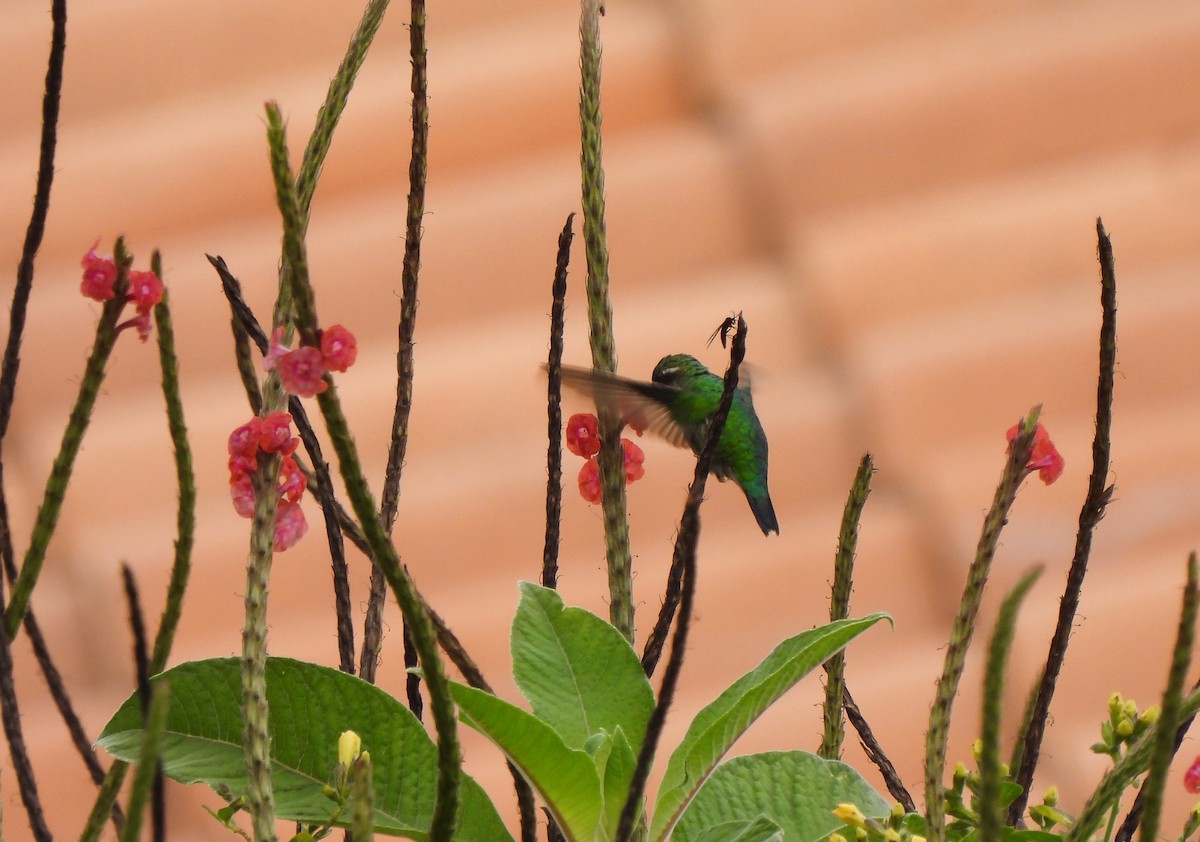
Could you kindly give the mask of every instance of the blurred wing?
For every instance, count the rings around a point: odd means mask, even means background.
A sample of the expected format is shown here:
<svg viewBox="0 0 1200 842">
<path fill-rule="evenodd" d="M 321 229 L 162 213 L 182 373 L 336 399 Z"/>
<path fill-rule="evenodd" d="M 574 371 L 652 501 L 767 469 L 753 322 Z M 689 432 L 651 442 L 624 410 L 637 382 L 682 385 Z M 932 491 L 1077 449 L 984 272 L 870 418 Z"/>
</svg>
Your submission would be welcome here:
<svg viewBox="0 0 1200 842">
<path fill-rule="evenodd" d="M 582 367 L 563 365 L 562 370 L 563 385 L 576 392 L 594 400 L 598 406 L 604 406 L 616 412 L 623 422 L 642 430 L 648 430 L 678 447 L 689 447 L 684 430 L 672 417 L 668 405 L 681 392 L 678 388 L 652 382 L 639 381 Z"/>
</svg>

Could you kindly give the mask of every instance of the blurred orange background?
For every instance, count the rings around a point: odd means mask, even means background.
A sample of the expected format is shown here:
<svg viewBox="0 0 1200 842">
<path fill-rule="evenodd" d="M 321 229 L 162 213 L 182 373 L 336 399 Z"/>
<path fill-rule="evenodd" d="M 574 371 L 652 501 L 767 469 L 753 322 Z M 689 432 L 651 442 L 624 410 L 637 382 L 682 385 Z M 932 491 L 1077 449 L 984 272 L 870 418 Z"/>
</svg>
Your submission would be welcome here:
<svg viewBox="0 0 1200 842">
<path fill-rule="evenodd" d="M 691 716 L 784 637 L 823 622 L 843 500 L 861 455 L 870 450 L 879 467 L 862 525 L 852 612 L 891 611 L 896 629 L 876 628 L 848 649 L 849 686 L 919 801 L 924 728 L 958 594 L 1004 459 L 1004 431 L 1036 403 L 1067 464 L 1058 484 L 1027 481 L 1001 545 L 983 618 L 987 629 L 1001 593 L 1035 563 L 1047 568 L 1022 613 L 1006 699 L 1010 730 L 1046 652 L 1090 467 L 1100 310 L 1094 220 L 1102 215 L 1117 251 L 1119 350 L 1112 465 L 1115 498 L 1100 528 L 1034 796 L 1055 782 L 1068 809 L 1078 807 L 1105 767 L 1089 750 L 1112 690 L 1150 705 L 1162 691 L 1187 554 L 1200 543 L 1200 362 L 1195 331 L 1200 311 L 1200 7 L 1191 2 L 797 3 L 792 0 L 611 2 L 603 21 L 605 155 L 617 349 L 622 373 L 645 377 L 662 354 L 684 351 L 722 368 L 726 353 L 704 341 L 731 310 L 746 313 L 756 405 L 771 442 L 771 487 L 782 535 L 763 538 L 736 486 L 712 484 L 703 513 L 697 619 L 664 747 L 674 746 Z M 125 234 L 141 268 L 161 248 L 173 308 L 200 498 L 194 569 L 173 662 L 238 653 L 248 526 L 228 502 L 225 436 L 249 415 L 233 362 L 228 309 L 204 253 L 223 255 L 262 320 L 274 296 L 280 233 L 266 158 L 263 101 L 280 102 L 296 161 L 361 9 L 330 0 L 182 3 L 116 0 L 71 8 L 60 138 L 51 211 L 31 302 L 14 418 L 3 452 L 17 551 L 21 553 L 74 397 L 100 306 L 79 296 L 79 258 L 95 238 Z M 462 1 L 428 9 L 431 139 L 411 436 L 395 538 L 404 563 L 504 696 L 515 699 L 506 640 L 520 579 L 538 579 L 545 522 L 545 361 L 555 239 L 568 213 L 579 209 L 576 4 L 548 0 Z M 153 346 L 120 338 L 33 605 L 87 727 L 94 736 L 133 687 L 119 563 L 135 568 L 151 625 L 156 625 L 172 554 L 176 491 Z M 360 337 L 359 363 L 336 381 L 378 494 L 392 409 L 409 134 L 408 8 L 396 6 L 385 21 L 351 98 L 314 201 L 308 248 L 322 323 L 345 323 Z M 34 187 L 41 99 L 50 25 L 46 2 L 6 4 L 0 64 L 0 261 L 14 277 Z M 270 605 L 270 651 L 336 665 L 331 582 L 316 506 L 308 499 L 309 538 L 275 562 Z M 692 456 L 645 439 L 646 477 L 628 491 L 641 633 L 657 612 Z M 14 646 L 23 719 L 53 831 L 75 837 L 94 796 L 22 637 Z M 573 489 L 578 460 L 567 453 L 560 588 L 566 601 L 606 613 L 601 518 Z M 821 682 L 814 675 L 781 701 L 737 744 L 737 752 L 817 747 Z M 170 788 L 172 839 L 222 836 L 198 805 L 219 803 L 205 788 Z M 956 710 L 950 760 L 967 760 L 978 717 L 980 652 L 973 653 Z M 567 362 L 588 362 L 581 239 L 575 241 L 568 302 Z M 496 751 L 469 736 L 466 763 L 508 816 L 514 811 L 506 773 Z M 391 604 L 379 683 L 402 693 L 399 614 Z M 0 780 L 7 838 L 26 839 L 25 817 L 5 751 Z M 1177 764 L 1163 831 L 1174 835 L 1188 803 L 1178 778 L 1198 748 L 1189 738 Z M 366 598 L 367 566 L 351 559 L 356 621 Z M 846 758 L 883 788 L 855 743 Z"/>
</svg>

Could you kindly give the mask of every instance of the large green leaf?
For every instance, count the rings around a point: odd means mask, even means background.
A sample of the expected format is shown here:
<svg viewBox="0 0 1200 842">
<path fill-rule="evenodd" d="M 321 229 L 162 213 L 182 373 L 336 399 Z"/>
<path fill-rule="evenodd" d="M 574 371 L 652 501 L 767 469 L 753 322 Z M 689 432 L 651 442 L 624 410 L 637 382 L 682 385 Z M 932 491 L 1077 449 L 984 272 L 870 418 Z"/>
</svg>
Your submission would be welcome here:
<svg viewBox="0 0 1200 842">
<path fill-rule="evenodd" d="M 850 767 L 838 761 L 828 761 L 805 751 L 763 753 L 734 758 L 719 765 L 684 811 L 671 836 L 672 842 L 703 842 L 714 825 L 766 817 L 783 830 L 785 842 L 814 842 L 845 826 L 831 813 L 839 803 L 853 803 L 871 817 L 888 814 L 889 804 Z"/>
<path fill-rule="evenodd" d="M 585 750 L 569 747 L 555 730 L 526 711 L 483 691 L 453 682 L 451 688 L 462 719 L 493 742 L 518 769 L 547 805 L 568 840 L 582 842 L 594 839 L 600 821 L 602 804 L 600 779 L 592 757 Z"/>
<path fill-rule="evenodd" d="M 784 832 L 772 821 L 763 816 L 751 821 L 738 821 L 718 824 L 710 827 L 697 836 L 694 842 L 785 842 Z"/>
<path fill-rule="evenodd" d="M 803 677 L 845 646 L 849 641 L 887 616 L 881 613 L 854 620 L 840 620 L 799 634 L 781 643 L 755 668 L 740 678 L 695 717 L 681 743 L 671 756 L 660 788 L 650 830 L 650 839 L 656 842 L 665 838 L 688 803 L 732 744 L 764 710 Z"/>
<path fill-rule="evenodd" d="M 311 822 L 328 820 L 333 804 L 322 792 L 337 764 L 337 738 L 343 730 L 355 730 L 371 755 L 374 771 L 376 831 L 426 840 L 435 797 L 437 749 L 422 726 L 402 703 L 378 688 L 348 674 L 319 665 L 282 658 L 269 658 L 265 669 L 272 741 L 272 773 L 277 815 L 282 819 Z M 170 683 L 170 706 L 162 756 L 165 774 L 184 783 L 204 782 L 226 797 L 242 797 L 246 792 L 242 730 L 240 661 L 230 658 L 184 663 L 152 679 Z M 475 782 L 463 775 L 456 841 L 483 842 L 511 839 L 491 801 Z M 141 705 L 136 694 L 126 701 L 103 729 L 97 744 L 119 759 L 136 762 L 143 735 Z"/>
<path fill-rule="evenodd" d="M 620 727 L 635 753 L 640 749 L 655 698 L 637 655 L 626 639 L 610 623 L 583 609 L 565 606 L 555 591 L 522 581 L 520 602 L 512 627 L 513 675 L 520 690 L 528 701 L 535 716 L 555 729 L 570 748 L 582 748 L 591 737 L 602 732 L 613 734 Z"/>
</svg>

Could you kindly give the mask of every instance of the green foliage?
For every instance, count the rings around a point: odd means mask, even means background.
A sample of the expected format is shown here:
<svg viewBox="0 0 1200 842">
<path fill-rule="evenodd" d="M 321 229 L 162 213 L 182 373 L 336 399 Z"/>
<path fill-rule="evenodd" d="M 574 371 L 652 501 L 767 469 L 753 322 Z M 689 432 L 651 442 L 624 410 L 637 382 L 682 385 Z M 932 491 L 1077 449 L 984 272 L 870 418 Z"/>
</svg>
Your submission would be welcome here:
<svg viewBox="0 0 1200 842">
<path fill-rule="evenodd" d="M 478 690 L 456 684 L 453 693 L 464 721 L 490 738 L 533 785 L 569 840 L 612 839 L 654 699 L 633 648 L 613 626 L 581 609 L 564 608 L 558 593 L 525 582 L 513 630 L 514 675 L 533 709 L 533 714 Z M 779 645 L 761 664 L 736 682 L 697 716 L 669 763 L 656 806 L 649 838 L 660 839 L 698 802 L 707 817 L 724 790 L 762 795 L 727 804 L 718 821 L 729 824 L 729 836 L 712 837 L 708 819 L 697 820 L 686 839 L 704 838 L 754 838 L 765 826 L 754 822 L 764 814 L 779 828 L 803 827 L 818 839 L 836 825 L 827 812 L 818 824 L 809 820 L 813 806 L 781 808 L 782 799 L 769 797 L 792 780 L 823 794 L 840 793 L 828 806 L 853 797 L 885 810 L 884 802 L 848 767 L 802 754 L 761 755 L 730 762 L 731 770 L 722 773 L 713 796 L 694 802 L 732 743 L 773 702 L 800 679 L 885 616 L 877 614 L 863 619 L 841 621 L 799 634 Z"/>
<path fill-rule="evenodd" d="M 435 797 L 437 751 L 424 728 L 401 702 L 374 686 L 337 670 L 284 658 L 269 658 L 266 665 L 267 695 L 270 712 L 272 776 L 278 818 L 311 823 L 327 822 L 335 807 L 323 789 L 333 782 L 339 734 L 348 729 L 356 731 L 373 760 L 376 831 L 421 840 L 427 838 Z M 170 682 L 170 704 L 161 751 L 165 775 L 184 783 L 204 782 L 229 801 L 245 797 L 246 776 L 242 736 L 240 665 L 237 659 L 225 658 L 186 663 L 155 677 L 155 683 Z M 490 800 L 474 781 L 462 775 L 462 800 L 455 839 L 464 842 L 494 842 L 511 838 Z M 122 761 L 136 761 L 144 735 L 140 701 L 135 693 L 122 705 L 103 730 L 97 744 Z M 349 815 L 335 821 L 338 826 L 349 826 Z"/>
<path fill-rule="evenodd" d="M 512 628 L 513 674 L 518 687 L 530 705 L 535 716 L 552 727 L 569 747 L 582 748 L 592 737 L 602 732 L 612 734 L 620 727 L 631 745 L 640 747 L 654 703 L 654 694 L 636 653 L 611 624 L 583 609 L 565 607 L 557 592 L 525 582 L 520 584 L 521 598 Z"/>
<path fill-rule="evenodd" d="M 670 758 L 658 795 L 650 836 L 652 840 L 662 840 L 719 761 L 733 743 L 765 709 L 804 676 L 818 667 L 860 633 L 887 616 L 883 614 L 874 614 L 862 619 L 837 621 L 802 633 L 782 642 L 754 669 L 739 679 L 697 715 L 690 725 L 682 742 Z"/>
<path fill-rule="evenodd" d="M 842 826 L 832 812 L 840 803 L 853 802 L 870 815 L 886 814 L 890 806 L 852 768 L 841 762 L 825 760 L 813 754 L 797 751 L 779 751 L 733 758 L 718 766 L 688 807 L 671 835 L 672 842 L 700 842 L 709 838 L 727 840 L 741 836 L 710 836 L 712 829 L 742 823 L 748 828 L 756 814 L 770 819 L 788 842 L 816 842 Z"/>
</svg>

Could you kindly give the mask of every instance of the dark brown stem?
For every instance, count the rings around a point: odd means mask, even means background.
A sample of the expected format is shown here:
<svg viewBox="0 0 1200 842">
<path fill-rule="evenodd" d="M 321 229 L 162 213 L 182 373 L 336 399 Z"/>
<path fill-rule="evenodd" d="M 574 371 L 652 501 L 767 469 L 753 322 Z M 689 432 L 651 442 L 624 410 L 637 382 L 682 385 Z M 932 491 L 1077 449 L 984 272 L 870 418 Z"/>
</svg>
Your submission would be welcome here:
<svg viewBox="0 0 1200 842">
<path fill-rule="evenodd" d="M 396 517 L 409 431 L 414 375 L 414 340 L 418 299 L 418 284 L 427 175 L 429 123 L 425 0 L 411 0 L 410 8 L 411 110 L 412 136 L 409 163 L 409 190 L 407 201 L 405 247 L 402 267 L 402 297 L 398 336 L 396 401 L 383 491 L 381 497 L 381 515 L 385 528 L 390 536 Z M 364 628 L 364 637 L 360 660 L 360 670 L 366 680 L 373 681 L 375 668 L 382 646 L 382 613 L 387 592 L 381 572 L 373 572 Z M 415 700 L 419 708 L 418 676 L 410 673 L 407 680 L 410 706 Z M 415 662 L 416 655 L 411 646 L 411 638 L 405 634 L 405 663 Z"/>
<path fill-rule="evenodd" d="M 699 509 L 703 499 L 706 482 L 737 388 L 739 369 L 745 354 L 746 323 L 739 313 L 737 333 L 733 339 L 730 364 L 725 375 L 723 393 L 711 420 L 705 445 L 700 453 L 689 490 L 675 546 L 673 564 L 678 558 L 682 571 L 682 587 L 679 616 L 656 704 L 649 720 L 615 836 L 616 842 L 627 842 L 631 837 L 640 807 L 650 769 L 680 674 L 689 631 L 695 590 L 696 552 L 700 531 Z"/>
<path fill-rule="evenodd" d="M 133 650 L 136 686 L 141 701 L 143 717 L 149 717 L 151 690 L 149 666 L 149 648 L 137 584 L 131 568 L 124 562 L 121 566 L 123 586 L 126 598 L 131 633 L 133 640 Z M 156 774 L 152 789 L 151 810 L 152 838 L 157 841 L 165 838 L 165 795 L 161 765 Z"/>
<path fill-rule="evenodd" d="M 1024 719 L 1025 727 L 1015 744 L 1012 767 L 1018 770 L 1014 780 L 1021 788 L 1021 792 L 1009 807 L 1007 824 L 1016 826 L 1025 810 L 1049 715 L 1049 710 L 1076 616 L 1088 563 L 1094 530 L 1103 517 L 1114 488 L 1107 484 L 1110 458 L 1113 390 L 1116 353 L 1116 281 L 1112 245 L 1101 220 L 1097 219 L 1098 252 L 1101 271 L 1101 305 L 1102 309 L 1095 431 L 1092 448 L 1093 465 L 1085 500 L 1079 515 L 1075 550 L 1060 605 L 1058 619 L 1042 674 L 1029 711 Z"/>
<path fill-rule="evenodd" d="M 552 302 L 547 392 L 548 422 L 546 521 L 541 583 L 545 588 L 556 588 L 560 537 L 562 493 L 562 449 L 561 370 L 564 340 L 565 302 L 574 213 L 568 215 L 558 239 L 555 272 L 552 285 Z"/>
<path fill-rule="evenodd" d="M 9 639 L 4 625 L 0 622 L 0 713 L 21 797 L 26 810 L 33 835 L 38 842 L 48 842 L 52 839 L 39 798 L 36 781 L 27 751 L 21 726 L 21 716 L 13 680 L 13 663 Z"/>
<path fill-rule="evenodd" d="M 32 212 L 22 249 L 10 312 L 10 326 L 0 376 L 0 441 L 5 437 L 10 422 L 19 365 L 19 353 L 34 274 L 34 262 L 43 239 L 53 179 L 66 43 L 66 0 L 54 0 L 51 4 L 52 30 L 50 51 L 45 79 L 38 171 Z"/>
<path fill-rule="evenodd" d="M 915 802 L 900 778 L 896 769 L 885 753 L 857 704 L 851 695 L 848 687 L 844 686 L 842 697 L 843 707 L 848 719 L 860 737 L 860 742 L 869 760 L 875 764 L 882 776 L 889 792 L 908 813 L 916 812 Z"/>
<path fill-rule="evenodd" d="M 52 658 L 32 607 L 27 613 L 23 625 L 33 650 L 35 658 L 46 682 L 52 698 L 66 726 L 73 745 L 83 761 L 93 782 L 100 787 L 106 775 L 91 746 L 92 741 L 73 706 L 61 675 Z M 4 527 L 0 532 L 0 556 L 3 560 L 4 574 L 10 584 L 16 579 L 17 574 L 11 537 L 7 530 L 8 516 L 5 498 L 0 493 L 0 524 Z M 118 835 L 124 826 L 124 814 L 119 805 L 114 802 L 111 814 Z M 3 466 L 0 462 L 0 487 L 3 487 L 2 476 Z"/>
</svg>

